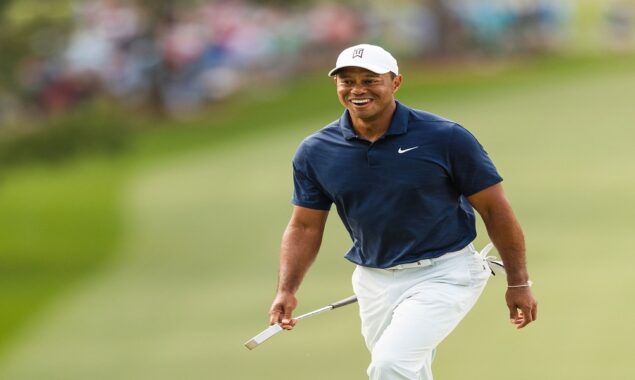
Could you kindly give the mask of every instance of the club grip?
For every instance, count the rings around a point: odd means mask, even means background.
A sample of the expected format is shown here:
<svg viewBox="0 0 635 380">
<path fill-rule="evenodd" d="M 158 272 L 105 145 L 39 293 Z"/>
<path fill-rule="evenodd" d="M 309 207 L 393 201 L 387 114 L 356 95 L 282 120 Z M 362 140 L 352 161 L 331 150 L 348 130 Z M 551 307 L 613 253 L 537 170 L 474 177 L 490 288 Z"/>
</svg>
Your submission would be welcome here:
<svg viewBox="0 0 635 380">
<path fill-rule="evenodd" d="M 336 302 L 329 305 L 330 306 L 334 309 L 351 304 L 357 302 L 357 298 L 354 294 L 353 296 L 351 296 Z"/>
</svg>

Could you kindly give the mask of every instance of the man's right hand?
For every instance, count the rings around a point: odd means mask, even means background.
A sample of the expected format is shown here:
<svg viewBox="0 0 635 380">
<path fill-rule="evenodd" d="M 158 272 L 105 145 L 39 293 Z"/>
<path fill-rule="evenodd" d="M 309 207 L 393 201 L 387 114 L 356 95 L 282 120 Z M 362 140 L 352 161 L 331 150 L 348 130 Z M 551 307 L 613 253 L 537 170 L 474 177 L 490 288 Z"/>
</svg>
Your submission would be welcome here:
<svg viewBox="0 0 635 380">
<path fill-rule="evenodd" d="M 297 305 L 296 297 L 290 293 L 278 293 L 271 306 L 269 314 L 270 314 L 270 323 L 271 325 L 279 323 L 284 330 L 292 330 L 297 321 L 292 318 L 292 313 Z"/>
</svg>

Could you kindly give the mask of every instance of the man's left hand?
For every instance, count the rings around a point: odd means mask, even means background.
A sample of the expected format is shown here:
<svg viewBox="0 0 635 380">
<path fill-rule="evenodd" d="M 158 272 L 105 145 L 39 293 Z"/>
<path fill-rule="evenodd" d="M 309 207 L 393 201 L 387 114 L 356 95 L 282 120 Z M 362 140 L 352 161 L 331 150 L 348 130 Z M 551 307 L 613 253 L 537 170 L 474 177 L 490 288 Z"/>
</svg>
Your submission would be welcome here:
<svg viewBox="0 0 635 380">
<path fill-rule="evenodd" d="M 510 312 L 510 320 L 512 324 L 516 325 L 516 329 L 520 329 L 537 319 L 537 302 L 532 293 L 530 287 L 522 287 L 518 288 L 508 288 L 505 296 L 507 305 Z"/>
</svg>

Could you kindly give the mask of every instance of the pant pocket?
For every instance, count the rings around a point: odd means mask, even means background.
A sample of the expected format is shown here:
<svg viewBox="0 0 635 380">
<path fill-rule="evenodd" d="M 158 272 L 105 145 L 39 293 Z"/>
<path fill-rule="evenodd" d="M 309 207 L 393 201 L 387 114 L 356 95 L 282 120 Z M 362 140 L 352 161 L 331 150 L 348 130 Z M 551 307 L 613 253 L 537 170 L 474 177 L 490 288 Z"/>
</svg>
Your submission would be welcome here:
<svg viewBox="0 0 635 380">
<path fill-rule="evenodd" d="M 474 254 L 471 258 L 469 265 L 469 269 L 471 278 L 472 285 L 477 285 L 487 280 L 491 275 L 491 271 L 487 263 L 480 255 Z"/>
<path fill-rule="evenodd" d="M 464 256 L 459 256 L 454 258 L 440 262 L 436 277 L 434 280 L 437 282 L 445 283 L 462 286 L 469 286 L 472 282 L 472 276 L 470 267 L 469 258 Z"/>
</svg>

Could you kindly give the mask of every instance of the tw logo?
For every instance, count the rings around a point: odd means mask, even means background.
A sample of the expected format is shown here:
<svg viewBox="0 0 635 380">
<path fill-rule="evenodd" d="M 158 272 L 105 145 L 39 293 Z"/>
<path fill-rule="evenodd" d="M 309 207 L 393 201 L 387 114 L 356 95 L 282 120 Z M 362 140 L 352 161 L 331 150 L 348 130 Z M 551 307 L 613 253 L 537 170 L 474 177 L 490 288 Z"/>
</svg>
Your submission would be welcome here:
<svg viewBox="0 0 635 380">
<path fill-rule="evenodd" d="M 353 55 L 352 58 L 362 58 L 364 51 L 364 49 L 362 48 L 358 48 L 353 51 Z"/>
</svg>

